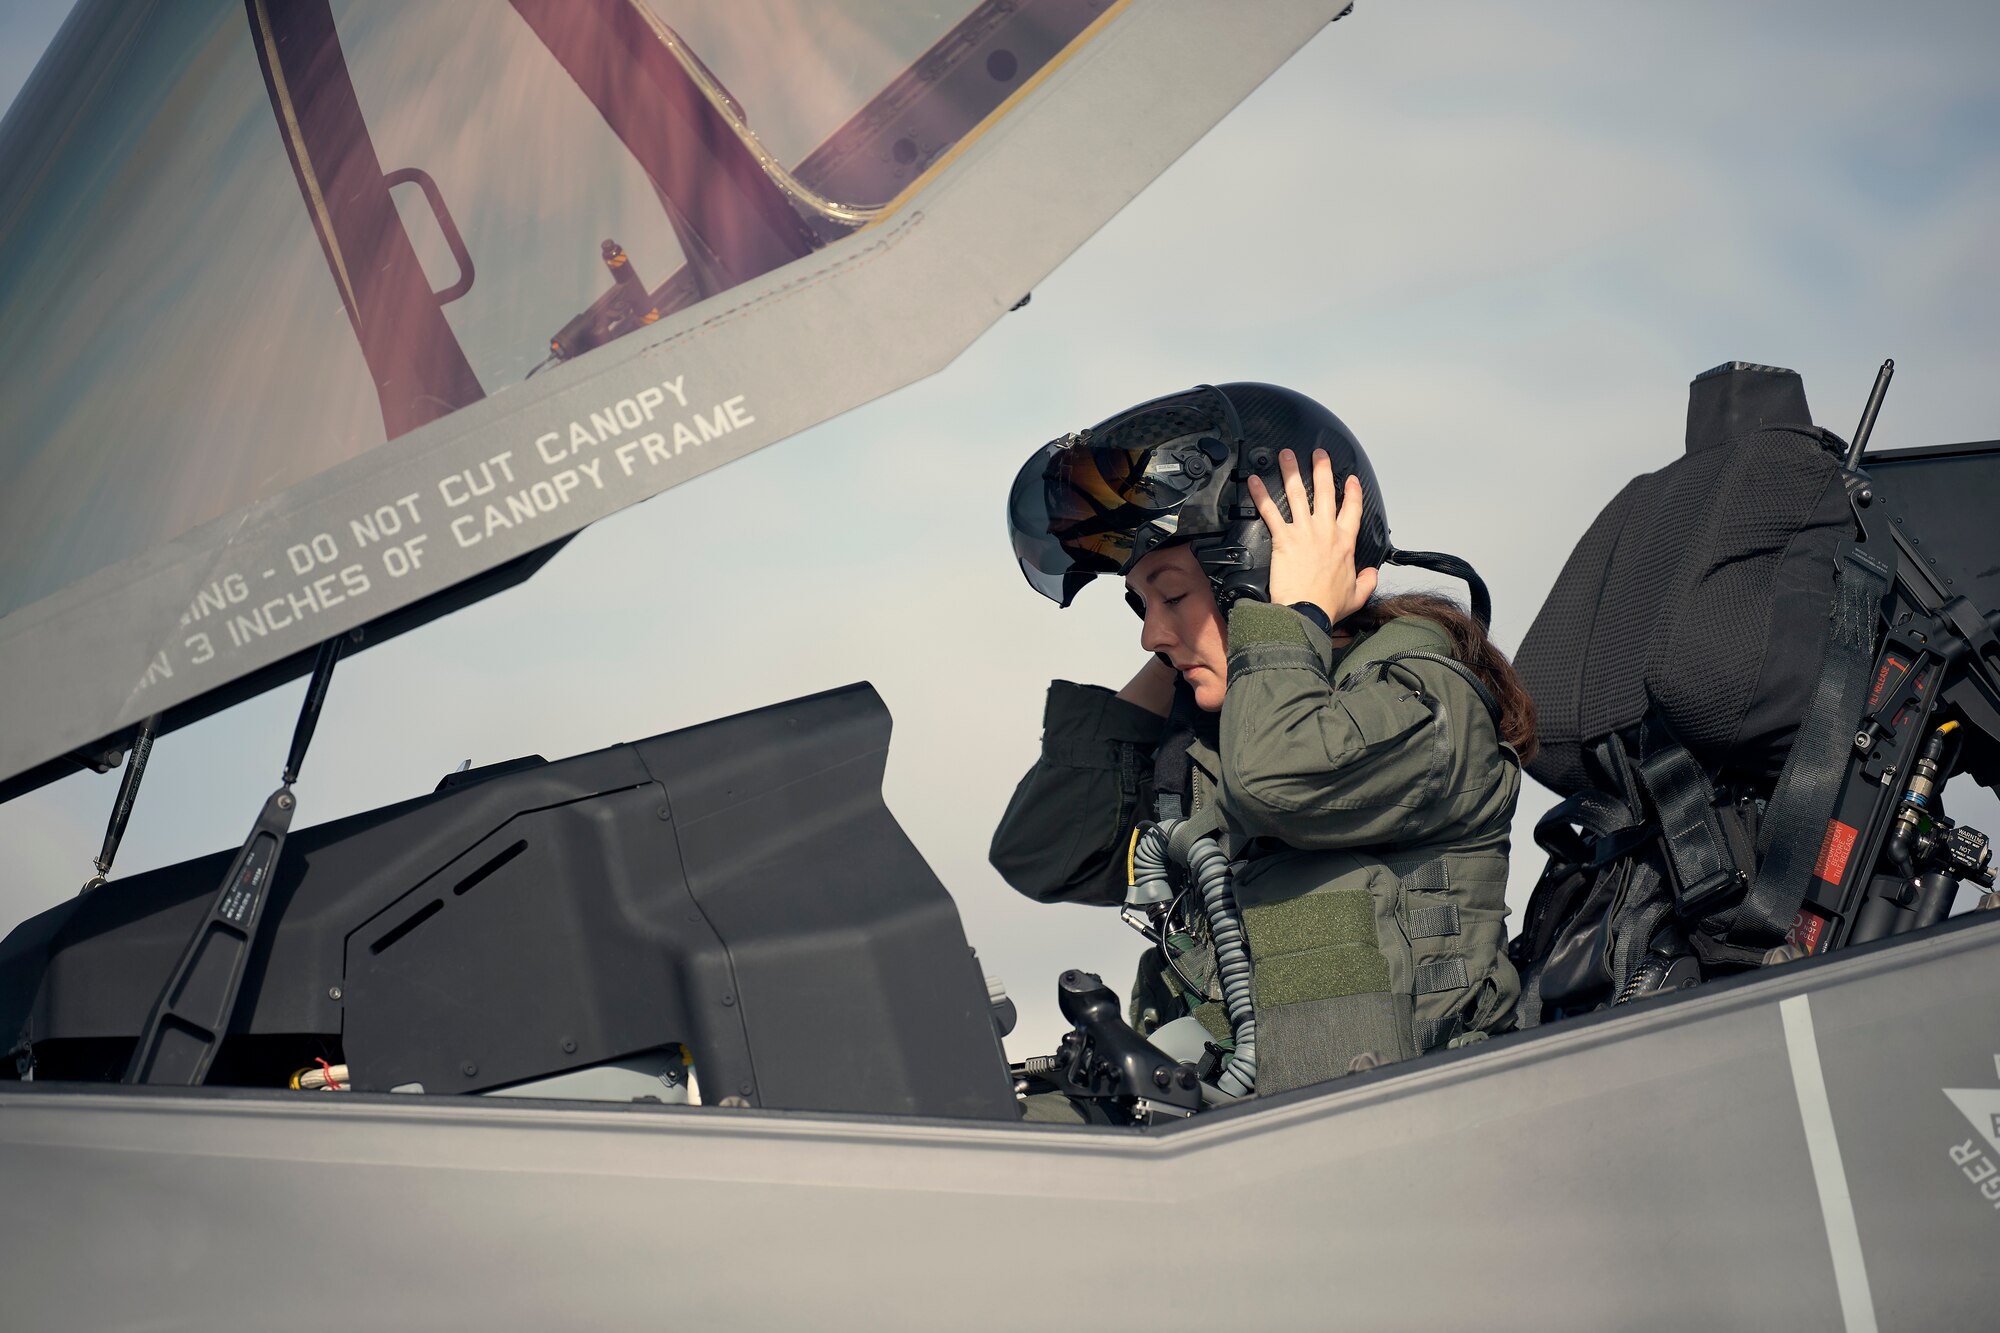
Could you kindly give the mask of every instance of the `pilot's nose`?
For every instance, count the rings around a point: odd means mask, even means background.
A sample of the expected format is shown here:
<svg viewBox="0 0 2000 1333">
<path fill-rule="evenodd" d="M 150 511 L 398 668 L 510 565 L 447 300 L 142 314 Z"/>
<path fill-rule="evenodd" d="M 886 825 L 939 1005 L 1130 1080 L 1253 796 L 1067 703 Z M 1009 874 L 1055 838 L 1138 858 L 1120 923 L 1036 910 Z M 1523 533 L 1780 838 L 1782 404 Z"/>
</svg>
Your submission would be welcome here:
<svg viewBox="0 0 2000 1333">
<path fill-rule="evenodd" d="M 1156 606 L 1149 607 L 1144 617 L 1141 640 L 1142 648 L 1148 652 L 1159 653 L 1169 652 L 1175 640 L 1167 624 L 1167 616 Z"/>
</svg>

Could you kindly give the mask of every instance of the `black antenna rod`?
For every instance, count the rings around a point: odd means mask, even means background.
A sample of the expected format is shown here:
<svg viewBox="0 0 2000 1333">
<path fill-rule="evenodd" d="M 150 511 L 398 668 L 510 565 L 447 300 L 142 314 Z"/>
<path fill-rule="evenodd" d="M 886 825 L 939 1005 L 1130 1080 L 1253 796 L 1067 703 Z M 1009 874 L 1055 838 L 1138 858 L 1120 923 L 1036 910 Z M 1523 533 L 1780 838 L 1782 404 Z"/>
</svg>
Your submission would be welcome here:
<svg viewBox="0 0 2000 1333">
<path fill-rule="evenodd" d="M 1865 448 L 1873 428 L 1894 371 L 1894 359 L 1885 359 L 1879 370 L 1845 460 L 1845 467 L 1851 471 L 1858 469 Z"/>
</svg>

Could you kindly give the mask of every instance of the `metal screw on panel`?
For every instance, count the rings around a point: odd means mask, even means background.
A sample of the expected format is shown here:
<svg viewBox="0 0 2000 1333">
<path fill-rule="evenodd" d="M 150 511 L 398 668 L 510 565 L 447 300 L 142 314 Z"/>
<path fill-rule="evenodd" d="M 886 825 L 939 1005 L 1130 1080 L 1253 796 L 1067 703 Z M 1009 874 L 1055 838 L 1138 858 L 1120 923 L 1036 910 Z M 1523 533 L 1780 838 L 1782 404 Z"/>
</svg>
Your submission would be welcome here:
<svg viewBox="0 0 2000 1333">
<path fill-rule="evenodd" d="M 1855 733 L 1854 745 L 1857 750 L 1866 751 L 1870 748 L 1872 741 L 1869 733 L 1865 731 Z"/>
<path fill-rule="evenodd" d="M 670 807 L 663 805 L 657 809 L 658 818 L 664 821 L 671 819 L 671 814 Z"/>
<path fill-rule="evenodd" d="M 292 808 L 294 803 L 294 797 L 289 793 L 280 793 L 276 799 L 276 804 L 279 809 L 284 810 L 288 810 Z"/>
<path fill-rule="evenodd" d="M 477 1075 L 478 1067 L 475 1062 L 469 1060 L 462 1063 L 461 1068 L 462 1074 L 467 1077 L 472 1077 Z"/>
<path fill-rule="evenodd" d="M 343 995 L 342 987 L 335 985 L 328 988 L 328 995 L 331 1000 L 338 1001 L 342 999 Z"/>
<path fill-rule="evenodd" d="M 746 1097 L 752 1093 L 753 1089 L 753 1084 L 748 1081 L 744 1081 L 739 1086 L 740 1092 Z"/>
<path fill-rule="evenodd" d="M 573 1054 L 577 1048 L 577 1042 L 571 1037 L 566 1036 L 560 1039 L 560 1047 L 564 1053 Z"/>
<path fill-rule="evenodd" d="M 735 1000 L 733 994 L 729 993 L 724 993 L 721 998 L 721 1003 L 726 1007 L 734 1006 Z"/>
</svg>

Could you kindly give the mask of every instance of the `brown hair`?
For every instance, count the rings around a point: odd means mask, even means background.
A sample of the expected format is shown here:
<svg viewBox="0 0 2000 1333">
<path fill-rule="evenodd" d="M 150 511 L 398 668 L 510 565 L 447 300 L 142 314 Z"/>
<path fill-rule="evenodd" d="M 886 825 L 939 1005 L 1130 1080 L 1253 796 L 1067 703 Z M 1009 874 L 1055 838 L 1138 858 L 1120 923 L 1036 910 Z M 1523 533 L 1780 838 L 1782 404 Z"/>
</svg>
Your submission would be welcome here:
<svg viewBox="0 0 2000 1333">
<path fill-rule="evenodd" d="M 1405 593 L 1375 599 L 1343 621 L 1343 625 L 1363 634 L 1399 617 L 1421 617 L 1443 627 L 1451 642 L 1451 655 L 1473 670 L 1492 692 L 1500 708 L 1498 728 L 1502 740 L 1513 747 L 1525 764 L 1537 754 L 1535 705 L 1506 656 L 1494 645 L 1479 622 L 1455 601 L 1431 593 Z"/>
</svg>

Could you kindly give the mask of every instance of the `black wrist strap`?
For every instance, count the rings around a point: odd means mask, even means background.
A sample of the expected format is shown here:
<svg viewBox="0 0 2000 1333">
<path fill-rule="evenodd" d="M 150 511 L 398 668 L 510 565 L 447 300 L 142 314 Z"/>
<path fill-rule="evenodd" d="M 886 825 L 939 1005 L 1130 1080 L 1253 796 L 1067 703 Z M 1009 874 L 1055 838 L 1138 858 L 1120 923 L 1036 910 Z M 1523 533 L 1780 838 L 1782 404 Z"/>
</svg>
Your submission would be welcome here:
<svg viewBox="0 0 2000 1333">
<path fill-rule="evenodd" d="M 1300 601 L 1289 605 L 1289 609 L 1294 610 L 1319 627 L 1321 631 L 1329 636 L 1333 635 L 1333 623 L 1328 613 L 1316 604 L 1309 601 Z"/>
</svg>

